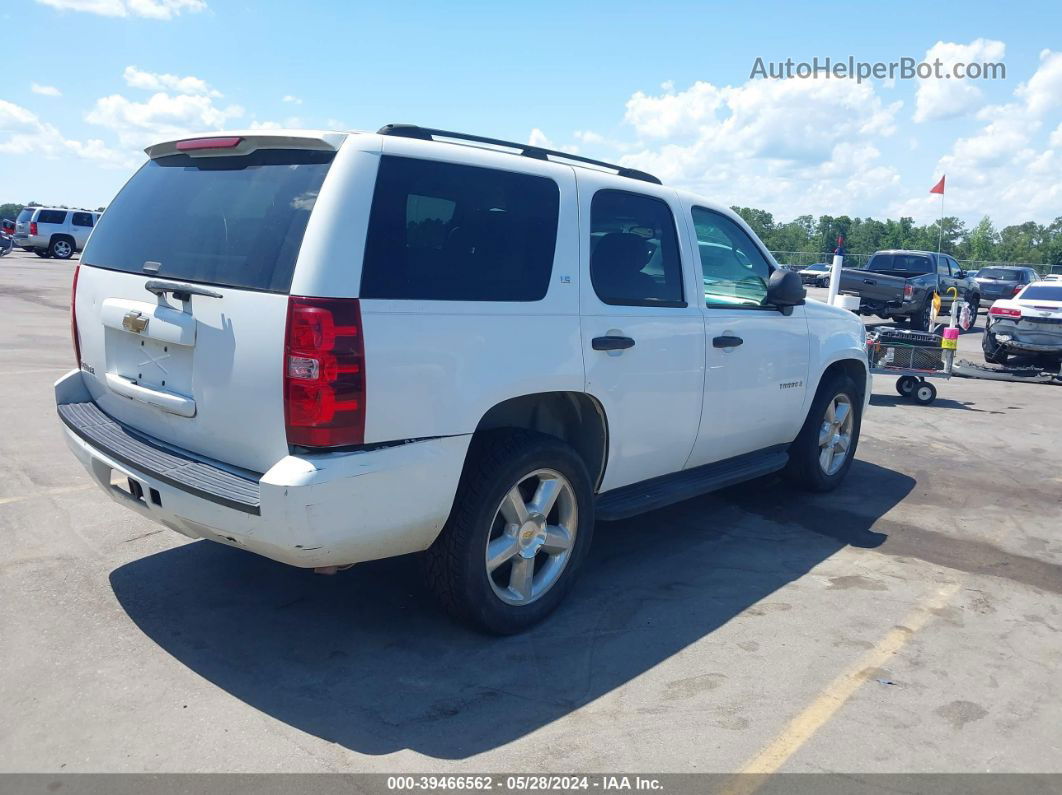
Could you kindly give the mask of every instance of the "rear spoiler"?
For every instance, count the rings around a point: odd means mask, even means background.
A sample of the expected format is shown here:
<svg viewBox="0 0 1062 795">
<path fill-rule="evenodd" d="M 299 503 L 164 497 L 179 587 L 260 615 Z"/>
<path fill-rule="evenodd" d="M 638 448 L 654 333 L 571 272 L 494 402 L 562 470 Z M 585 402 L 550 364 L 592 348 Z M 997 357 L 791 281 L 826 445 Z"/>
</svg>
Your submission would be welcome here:
<svg viewBox="0 0 1062 795">
<path fill-rule="evenodd" d="M 180 153 L 196 157 L 244 155 L 260 149 L 297 149 L 336 152 L 348 133 L 293 130 L 263 131 L 257 130 L 203 133 L 152 145 L 143 150 L 152 159 Z"/>
</svg>

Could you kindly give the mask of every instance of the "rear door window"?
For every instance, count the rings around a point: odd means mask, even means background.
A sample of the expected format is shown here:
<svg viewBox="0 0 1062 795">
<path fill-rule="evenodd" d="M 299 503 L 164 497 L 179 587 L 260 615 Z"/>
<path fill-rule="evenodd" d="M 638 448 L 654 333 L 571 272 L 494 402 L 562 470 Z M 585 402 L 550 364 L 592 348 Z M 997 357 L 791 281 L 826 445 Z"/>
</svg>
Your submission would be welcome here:
<svg viewBox="0 0 1062 795">
<path fill-rule="evenodd" d="M 538 301 L 545 297 L 552 272 L 559 214 L 559 189 L 556 182 L 545 177 L 458 164 L 383 155 L 379 168 L 365 249 L 360 294 L 362 298 L 461 301 Z"/>
<path fill-rule="evenodd" d="M 38 214 L 37 222 L 43 224 L 62 224 L 65 222 L 67 214 L 65 211 L 55 210 L 43 210 Z"/>
<path fill-rule="evenodd" d="M 183 280 L 274 292 L 288 292 L 306 226 L 334 153 L 308 150 L 261 149 L 242 156 L 193 157 L 183 153 L 150 160 L 131 179 L 101 216 L 82 256 L 82 263 L 99 267 Z M 158 263 L 158 270 L 144 271 L 145 263 Z"/>
<path fill-rule="evenodd" d="M 631 192 L 616 190 L 599 190 L 591 202 L 590 257 L 591 278 L 595 292 L 603 303 L 614 305 L 684 307 L 681 262 L 674 217 L 668 204 L 661 199 Z"/>
</svg>

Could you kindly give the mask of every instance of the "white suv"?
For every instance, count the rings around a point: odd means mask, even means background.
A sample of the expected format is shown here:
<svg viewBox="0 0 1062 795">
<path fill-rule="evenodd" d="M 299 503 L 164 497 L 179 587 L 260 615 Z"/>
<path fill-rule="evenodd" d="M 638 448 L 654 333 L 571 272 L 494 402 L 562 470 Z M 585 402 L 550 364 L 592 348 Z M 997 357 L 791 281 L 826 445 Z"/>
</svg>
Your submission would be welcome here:
<svg viewBox="0 0 1062 795">
<path fill-rule="evenodd" d="M 15 225 L 14 244 L 45 258 L 69 259 L 76 251 L 82 251 L 101 213 L 63 208 L 26 207 L 18 215 Z"/>
<path fill-rule="evenodd" d="M 799 275 L 781 270 L 741 219 L 724 207 L 663 185 L 645 173 L 529 146 L 406 125 L 390 125 L 375 134 L 253 130 L 161 143 L 106 210 L 74 276 L 74 343 L 78 367 L 55 384 L 58 409 L 70 448 L 114 499 L 187 536 L 238 546 L 285 563 L 330 572 L 352 563 L 424 551 L 426 577 L 446 608 L 488 631 L 514 633 L 541 619 L 561 601 L 588 549 L 596 519 L 617 520 L 779 470 L 818 492 L 835 487 L 850 467 L 870 389 L 863 326 L 853 314 L 805 299 Z"/>
</svg>

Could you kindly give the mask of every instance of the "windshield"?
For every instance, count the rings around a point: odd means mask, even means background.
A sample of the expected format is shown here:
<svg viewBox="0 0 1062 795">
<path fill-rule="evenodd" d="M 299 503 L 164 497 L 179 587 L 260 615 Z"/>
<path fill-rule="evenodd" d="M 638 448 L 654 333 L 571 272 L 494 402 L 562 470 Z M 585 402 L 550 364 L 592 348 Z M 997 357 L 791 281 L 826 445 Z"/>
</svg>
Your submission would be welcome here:
<svg viewBox="0 0 1062 795">
<path fill-rule="evenodd" d="M 1018 272 L 1012 270 L 997 268 L 985 268 L 977 273 L 977 278 L 981 278 L 997 280 L 1003 280 L 1016 281 L 1018 278 Z"/>
<path fill-rule="evenodd" d="M 919 274 L 929 273 L 933 271 L 929 258 L 923 255 L 911 254 L 874 254 L 865 269 L 879 272 L 888 271 L 898 271 Z"/>
<path fill-rule="evenodd" d="M 1058 286 L 1042 285 L 1031 285 L 1024 290 L 1020 297 L 1023 300 L 1035 300 L 1062 301 L 1062 285 Z"/>
<path fill-rule="evenodd" d="M 285 293 L 290 287 L 294 266 L 309 217 L 334 153 L 300 150 L 259 150 L 248 155 L 200 157 L 178 154 L 149 161 L 131 178 L 100 219 L 81 258 L 86 265 L 192 281 Z M 159 264 L 146 272 L 143 267 L 148 262 Z"/>
</svg>

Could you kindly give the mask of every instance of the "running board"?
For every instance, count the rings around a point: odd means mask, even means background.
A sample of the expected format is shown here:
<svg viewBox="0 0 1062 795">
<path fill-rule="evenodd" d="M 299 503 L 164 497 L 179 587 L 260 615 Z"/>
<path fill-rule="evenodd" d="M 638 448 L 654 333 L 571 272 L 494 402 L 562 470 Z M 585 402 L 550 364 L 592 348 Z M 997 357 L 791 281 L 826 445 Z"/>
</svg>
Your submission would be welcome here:
<svg viewBox="0 0 1062 795">
<path fill-rule="evenodd" d="M 597 519 L 608 521 L 620 520 L 686 500 L 781 470 L 788 462 L 788 445 L 782 445 L 659 477 L 615 489 L 598 495 L 595 507 Z"/>
</svg>

